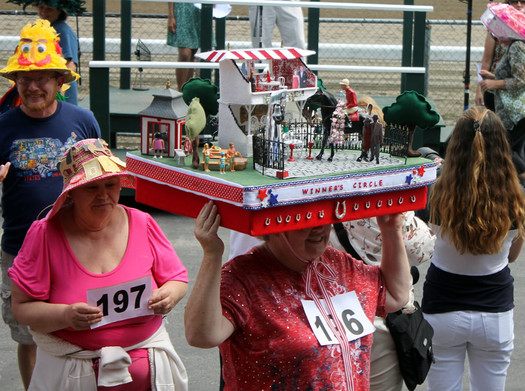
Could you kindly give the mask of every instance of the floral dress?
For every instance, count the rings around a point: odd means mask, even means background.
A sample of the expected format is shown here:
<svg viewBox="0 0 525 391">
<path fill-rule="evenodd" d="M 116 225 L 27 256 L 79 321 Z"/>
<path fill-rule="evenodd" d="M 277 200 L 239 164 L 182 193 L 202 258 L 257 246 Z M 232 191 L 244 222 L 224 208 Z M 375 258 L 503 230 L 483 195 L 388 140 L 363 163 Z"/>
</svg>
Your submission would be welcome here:
<svg viewBox="0 0 525 391">
<path fill-rule="evenodd" d="M 200 34 L 201 14 L 200 10 L 191 3 L 174 3 L 174 16 L 176 23 L 176 30 L 174 34 L 168 30 L 167 37 L 167 45 L 175 47 L 180 47 L 192 49 L 198 49 L 200 46 Z"/>
</svg>

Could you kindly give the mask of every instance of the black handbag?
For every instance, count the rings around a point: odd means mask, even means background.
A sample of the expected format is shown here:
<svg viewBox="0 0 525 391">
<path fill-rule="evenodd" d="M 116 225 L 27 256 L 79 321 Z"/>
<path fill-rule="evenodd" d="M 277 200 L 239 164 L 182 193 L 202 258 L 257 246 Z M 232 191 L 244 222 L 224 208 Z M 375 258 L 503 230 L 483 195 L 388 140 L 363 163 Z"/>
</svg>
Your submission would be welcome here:
<svg viewBox="0 0 525 391">
<path fill-rule="evenodd" d="M 432 327 L 424 317 L 418 302 L 414 301 L 416 309 L 413 313 L 403 313 L 401 310 L 390 314 L 386 317 L 386 324 L 389 329 L 395 344 L 401 373 L 405 383 L 409 391 L 413 391 L 416 387 L 424 382 L 431 366 L 434 361 L 432 347 L 432 339 L 434 332 Z"/>
</svg>

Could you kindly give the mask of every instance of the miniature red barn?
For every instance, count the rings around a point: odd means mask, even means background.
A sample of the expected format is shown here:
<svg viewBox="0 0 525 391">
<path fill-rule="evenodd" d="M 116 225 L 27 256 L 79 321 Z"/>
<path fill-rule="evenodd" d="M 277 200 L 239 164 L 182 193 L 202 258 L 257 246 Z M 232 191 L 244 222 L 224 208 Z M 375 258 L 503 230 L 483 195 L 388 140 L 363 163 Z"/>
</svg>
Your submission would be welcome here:
<svg viewBox="0 0 525 391">
<path fill-rule="evenodd" d="M 163 156 L 174 157 L 174 149 L 182 149 L 182 140 L 183 128 L 188 107 L 182 98 L 182 93 L 168 87 L 160 92 L 153 94 L 153 100 L 147 108 L 139 112 L 141 119 L 141 153 L 147 155 L 154 155 L 152 146 L 155 134 L 160 133 L 164 143 Z"/>
<path fill-rule="evenodd" d="M 286 91 L 286 97 L 287 103 L 294 102 L 300 114 L 307 98 L 314 94 L 317 89 L 317 77 L 301 59 L 316 52 L 295 48 L 266 48 L 264 49 L 218 50 L 197 54 L 199 58 L 212 62 L 219 62 L 220 86 L 218 143 L 220 147 L 227 148 L 230 142 L 235 143 L 235 148 L 245 156 L 252 156 L 252 135 L 267 126 L 268 108 L 271 99 L 276 93 Z"/>
</svg>

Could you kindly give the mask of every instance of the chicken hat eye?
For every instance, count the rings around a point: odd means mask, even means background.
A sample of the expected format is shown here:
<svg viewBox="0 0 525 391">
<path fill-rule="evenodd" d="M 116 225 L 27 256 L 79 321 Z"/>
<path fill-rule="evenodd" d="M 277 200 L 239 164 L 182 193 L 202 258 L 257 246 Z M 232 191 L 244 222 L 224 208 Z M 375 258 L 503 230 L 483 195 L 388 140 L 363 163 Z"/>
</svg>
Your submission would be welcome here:
<svg viewBox="0 0 525 391">
<path fill-rule="evenodd" d="M 22 52 L 27 53 L 30 51 L 31 47 L 31 45 L 29 44 L 22 44 L 20 48 Z"/>
<path fill-rule="evenodd" d="M 37 49 L 39 53 L 43 53 L 47 51 L 47 46 L 43 44 L 39 44 L 38 46 L 37 44 Z"/>
</svg>

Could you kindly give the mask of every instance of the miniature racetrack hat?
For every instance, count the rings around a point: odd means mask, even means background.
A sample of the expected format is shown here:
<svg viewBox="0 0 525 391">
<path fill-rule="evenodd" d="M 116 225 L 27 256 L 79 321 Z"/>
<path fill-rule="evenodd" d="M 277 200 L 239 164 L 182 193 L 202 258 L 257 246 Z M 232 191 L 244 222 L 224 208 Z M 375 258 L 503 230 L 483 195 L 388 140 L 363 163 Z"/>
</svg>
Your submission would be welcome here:
<svg viewBox="0 0 525 391">
<path fill-rule="evenodd" d="M 44 4 L 48 6 L 54 7 L 64 11 L 69 15 L 81 15 L 88 10 L 84 7 L 85 1 L 83 0 L 7 0 L 8 3 L 16 4 L 22 6 L 24 10 L 31 5 L 37 6 L 40 4 Z"/>
<path fill-rule="evenodd" d="M 339 84 L 342 85 L 343 85 L 349 86 L 349 79 L 345 78 L 341 80 Z"/>
<path fill-rule="evenodd" d="M 21 30 L 20 37 L 20 41 L 14 55 L 8 60 L 6 67 L 0 70 L 0 75 L 15 82 L 17 72 L 38 71 L 42 71 L 47 70 L 54 71 L 64 76 L 64 82 L 69 83 L 76 80 L 81 76 L 71 70 L 66 65 L 66 61 L 62 55 L 62 51 L 59 45 L 60 39 L 56 31 L 47 20 L 39 19 L 32 24 L 28 24 Z"/>
<path fill-rule="evenodd" d="M 62 192 L 54 204 L 52 209 L 46 217 L 49 219 L 54 216 L 65 203 L 69 192 L 74 189 L 92 182 L 111 177 L 120 176 L 122 187 L 134 188 L 134 178 L 130 175 L 126 169 L 126 164 L 120 158 L 116 157 L 108 147 L 108 145 L 103 139 L 86 139 L 78 142 L 71 147 L 62 157 L 58 165 L 58 167 L 63 177 L 64 184 Z"/>
<path fill-rule="evenodd" d="M 525 40 L 525 14 L 520 10 L 515 9 L 513 6 L 503 3 L 491 3 L 487 5 L 487 9 L 480 18 L 483 24 L 497 39 Z"/>
</svg>

